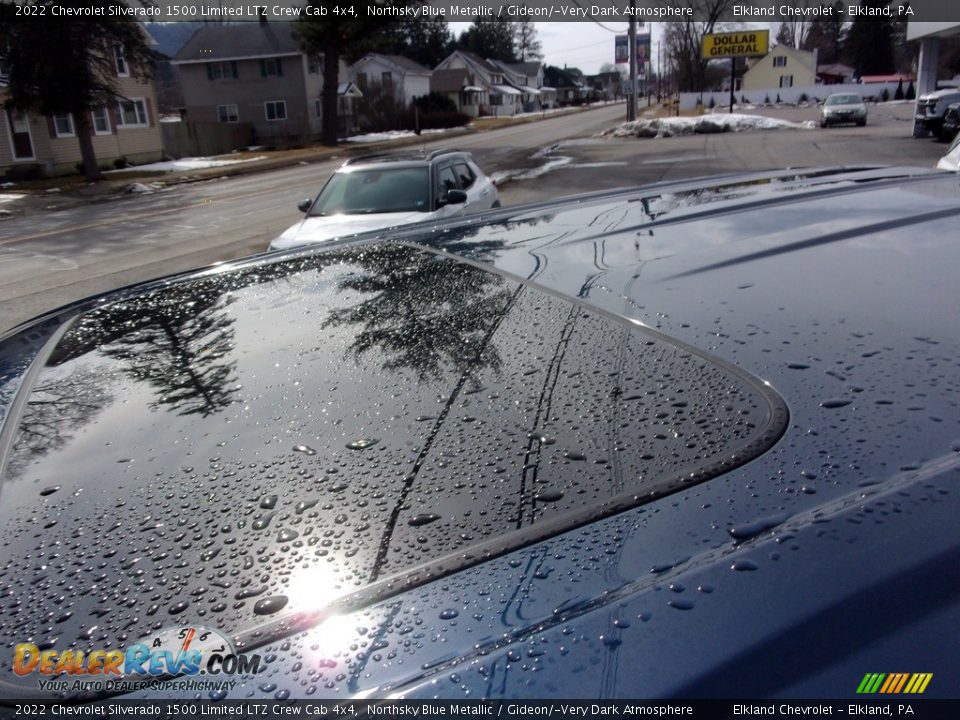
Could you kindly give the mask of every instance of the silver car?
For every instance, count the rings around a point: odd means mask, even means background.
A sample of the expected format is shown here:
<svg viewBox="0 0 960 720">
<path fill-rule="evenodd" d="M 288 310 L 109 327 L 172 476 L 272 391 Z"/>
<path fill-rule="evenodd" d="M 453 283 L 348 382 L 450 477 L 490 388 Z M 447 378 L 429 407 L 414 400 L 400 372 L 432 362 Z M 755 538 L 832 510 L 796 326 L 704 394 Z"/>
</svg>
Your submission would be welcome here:
<svg viewBox="0 0 960 720">
<path fill-rule="evenodd" d="M 867 109 L 860 95 L 853 93 L 835 93 L 827 97 L 821 110 L 820 119 L 820 127 L 827 127 L 835 124 L 848 123 L 854 123 L 859 126 L 865 126 L 867 119 Z"/>
</svg>

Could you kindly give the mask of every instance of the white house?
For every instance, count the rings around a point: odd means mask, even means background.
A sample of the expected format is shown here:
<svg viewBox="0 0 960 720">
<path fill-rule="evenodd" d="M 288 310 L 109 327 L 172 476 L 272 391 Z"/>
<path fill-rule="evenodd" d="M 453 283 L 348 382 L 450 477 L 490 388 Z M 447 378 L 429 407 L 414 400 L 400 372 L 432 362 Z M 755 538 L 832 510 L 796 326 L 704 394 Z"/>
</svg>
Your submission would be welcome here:
<svg viewBox="0 0 960 720">
<path fill-rule="evenodd" d="M 371 53 L 354 63 L 349 70 L 351 79 L 363 93 L 371 85 L 379 85 L 383 91 L 390 91 L 401 104 L 407 105 L 415 98 L 429 94 L 431 71 L 418 63 L 402 56 Z"/>
<path fill-rule="evenodd" d="M 477 113 L 481 115 L 513 115 L 522 110 L 524 93 L 509 83 L 504 69 L 472 53 L 458 49 L 436 66 L 435 71 L 466 70 L 475 80 L 475 87 L 479 87 Z M 469 112 L 464 108 L 463 112 Z"/>
<path fill-rule="evenodd" d="M 508 82 L 522 92 L 522 107 L 524 111 L 533 111 L 553 107 L 556 101 L 556 93 L 553 88 L 545 86 L 543 64 L 536 62 L 514 63 L 507 63 L 496 60 L 488 60 L 489 63 L 503 70 Z"/>
</svg>

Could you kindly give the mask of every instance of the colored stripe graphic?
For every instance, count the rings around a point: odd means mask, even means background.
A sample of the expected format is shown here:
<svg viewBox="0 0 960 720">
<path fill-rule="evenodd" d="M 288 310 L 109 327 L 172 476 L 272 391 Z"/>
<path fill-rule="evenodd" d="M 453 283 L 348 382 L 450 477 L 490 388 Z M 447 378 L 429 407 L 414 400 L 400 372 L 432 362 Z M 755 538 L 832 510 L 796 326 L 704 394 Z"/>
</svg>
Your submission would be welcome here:
<svg viewBox="0 0 960 720">
<path fill-rule="evenodd" d="M 908 694 L 923 694 L 933 677 L 933 673 L 866 673 L 856 690 L 856 694 L 897 694 L 901 693 Z"/>
<path fill-rule="evenodd" d="M 900 680 L 897 685 L 891 692 L 897 693 L 901 692 L 908 678 L 908 673 L 901 673 Z"/>
</svg>

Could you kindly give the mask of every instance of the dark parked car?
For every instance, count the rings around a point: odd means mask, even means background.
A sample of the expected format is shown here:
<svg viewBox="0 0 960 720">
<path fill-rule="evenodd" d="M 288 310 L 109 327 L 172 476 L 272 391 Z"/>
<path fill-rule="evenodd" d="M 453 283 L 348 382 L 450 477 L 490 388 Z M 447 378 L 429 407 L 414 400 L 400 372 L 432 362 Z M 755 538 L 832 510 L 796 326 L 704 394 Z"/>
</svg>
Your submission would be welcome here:
<svg viewBox="0 0 960 720">
<path fill-rule="evenodd" d="M 960 130 L 960 102 L 956 102 L 948 106 L 944 115 L 944 119 L 941 134 L 944 140 L 952 140 Z"/>
<path fill-rule="evenodd" d="M 0 347 L 2 480 L 0 536 L 0 636 L 22 673 L 2 671 L 5 698 L 76 695 L 78 690 L 37 685 L 70 648 L 100 665 L 163 645 L 187 654 L 156 656 L 174 684 L 133 691 L 143 697 L 697 697 L 864 698 L 882 673 L 919 674 L 908 686 L 928 697 L 955 697 L 960 613 L 960 331 L 957 226 L 960 198 L 955 175 L 922 169 L 829 168 L 758 173 L 662 184 L 501 210 L 440 225 L 246 259 L 128 289 L 61 309 L 7 334 Z M 230 645 L 249 662 L 233 664 L 237 686 L 197 690 L 191 669 L 205 667 Z"/>
</svg>

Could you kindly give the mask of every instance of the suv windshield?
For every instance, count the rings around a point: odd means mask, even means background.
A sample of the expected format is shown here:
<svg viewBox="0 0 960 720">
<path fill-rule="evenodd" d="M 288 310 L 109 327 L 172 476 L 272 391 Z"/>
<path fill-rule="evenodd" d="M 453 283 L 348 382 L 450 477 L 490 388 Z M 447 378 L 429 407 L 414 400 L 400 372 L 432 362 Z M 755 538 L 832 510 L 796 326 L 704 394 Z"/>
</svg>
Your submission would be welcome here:
<svg viewBox="0 0 960 720">
<path fill-rule="evenodd" d="M 322 190 L 309 214 L 313 216 L 323 216 L 337 214 L 368 214 L 398 212 L 427 212 L 429 208 L 428 167 L 378 168 L 367 169 L 336 173 Z"/>
<path fill-rule="evenodd" d="M 842 105 L 859 104 L 863 102 L 859 95 L 851 94 L 849 95 L 832 95 L 826 99 L 825 104 L 829 106 L 834 105 Z"/>
</svg>

